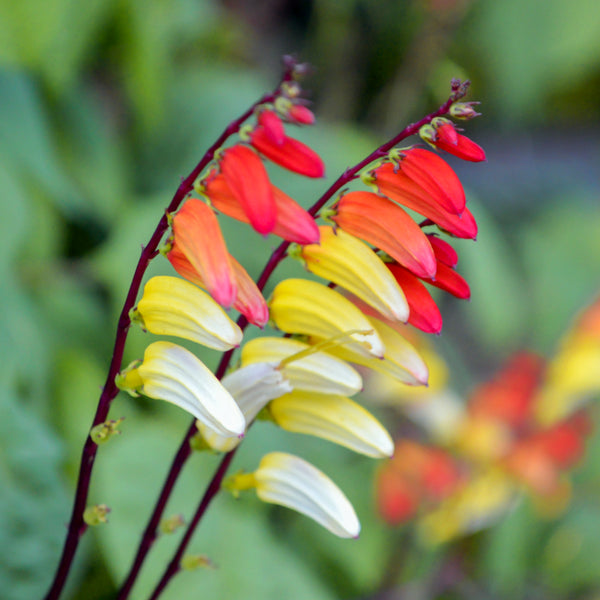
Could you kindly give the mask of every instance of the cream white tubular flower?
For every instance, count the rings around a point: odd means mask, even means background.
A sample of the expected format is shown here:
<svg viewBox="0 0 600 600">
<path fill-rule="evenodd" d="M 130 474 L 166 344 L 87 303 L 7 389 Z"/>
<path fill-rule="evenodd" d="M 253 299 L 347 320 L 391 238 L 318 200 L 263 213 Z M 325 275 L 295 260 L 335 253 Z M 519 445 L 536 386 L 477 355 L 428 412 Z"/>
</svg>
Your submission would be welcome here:
<svg viewBox="0 0 600 600">
<path fill-rule="evenodd" d="M 261 362 L 269 362 L 278 363 L 284 361 L 280 368 L 294 389 L 349 396 L 353 395 L 362 389 L 362 379 L 358 372 L 344 361 L 305 343 L 287 338 L 269 337 L 259 337 L 246 343 L 242 348 L 241 355 L 242 366 Z"/>
<path fill-rule="evenodd" d="M 292 385 L 277 368 L 275 363 L 256 363 L 241 368 L 225 376 L 221 382 L 233 397 L 238 405 L 244 416 L 246 423 L 251 423 L 262 408 L 271 400 L 292 391 Z M 236 436 L 221 436 L 199 421 L 196 425 L 208 445 L 215 450 L 226 452 L 236 447 L 241 440 Z"/>
<path fill-rule="evenodd" d="M 217 350 L 225 351 L 240 345 L 242 338 L 242 331 L 228 316 L 225 312 L 209 295 L 193 284 L 180 278 L 168 276 L 155 276 L 145 284 L 143 296 L 130 314 L 132 321 L 140 324 L 142 328 L 159 335 L 169 335 L 184 338 Z"/>
<path fill-rule="evenodd" d="M 348 398 L 339 395 L 321 394 L 299 391 L 295 391 L 273 400 L 268 406 L 268 410 L 275 423 L 285 430 L 317 436 L 346 447 L 359 453 L 375 458 L 390 457 L 394 452 L 394 442 L 386 430 L 377 419 L 361 406 Z"/>
<path fill-rule="evenodd" d="M 219 435 L 240 437 L 244 434 L 246 423 L 243 415 L 234 399 L 208 368 L 193 354 L 185 348 L 169 342 L 161 341 L 151 344 L 147 347 L 141 365 L 138 360 L 118 374 L 115 381 L 118 387 L 134 396 L 140 393 L 152 398 L 164 400 L 184 409 Z"/>
<path fill-rule="evenodd" d="M 248 489 L 254 487 L 258 496 L 262 501 L 281 505 L 297 511 L 311 518 L 336 535 L 343 538 L 357 538 L 360 532 L 360 524 L 352 506 L 341 490 L 322 472 L 306 461 L 293 455 L 274 451 L 264 456 L 260 462 L 259 467 L 254 473 L 234 475 L 229 481 L 227 487 L 234 490 Z"/>
</svg>

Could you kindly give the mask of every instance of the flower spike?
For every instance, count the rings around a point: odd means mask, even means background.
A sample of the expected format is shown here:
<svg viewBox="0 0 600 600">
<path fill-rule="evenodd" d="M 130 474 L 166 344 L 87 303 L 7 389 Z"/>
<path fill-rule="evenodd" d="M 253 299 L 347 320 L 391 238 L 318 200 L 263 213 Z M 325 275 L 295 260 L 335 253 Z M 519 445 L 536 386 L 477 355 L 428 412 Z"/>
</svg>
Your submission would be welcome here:
<svg viewBox="0 0 600 600">
<path fill-rule="evenodd" d="M 194 354 L 182 347 L 169 342 L 159 341 L 151 344 L 146 348 L 141 365 L 138 360 L 116 376 L 116 383 L 118 387 L 134 396 L 141 393 L 151 398 L 164 400 L 182 408 L 202 422 L 210 429 L 223 436 L 243 436 L 246 424 L 243 416 L 234 399 L 213 374 Z"/>
<path fill-rule="evenodd" d="M 220 169 L 228 186 L 238 200 L 252 227 L 260 234 L 266 235 L 272 232 L 275 226 L 277 217 L 277 210 L 270 181 L 265 168 L 259 156 L 247 146 L 239 144 L 225 150 L 220 161 Z"/>
<path fill-rule="evenodd" d="M 226 483 L 226 487 L 233 490 L 256 488 L 257 495 L 262 501 L 282 505 L 297 511 L 311 518 L 336 535 L 343 538 L 357 538 L 360 532 L 360 524 L 352 505 L 338 487 L 322 472 L 306 461 L 290 454 L 279 452 L 273 452 L 264 456 L 260 462 L 259 467 L 254 473 L 233 475 Z"/>
<path fill-rule="evenodd" d="M 271 319 L 277 328 L 288 333 L 296 333 L 318 337 L 320 339 L 329 338 L 341 333 L 349 333 L 349 342 L 344 345 L 363 357 L 383 357 L 385 348 L 379 336 L 375 333 L 371 324 L 366 318 L 349 300 L 333 289 L 316 282 L 300 279 L 286 279 L 276 286 L 270 300 Z"/>
<path fill-rule="evenodd" d="M 199 199 L 189 198 L 172 219 L 174 242 L 200 277 L 209 293 L 219 305 L 229 308 L 233 303 L 237 295 L 237 284 L 227 249 L 216 217 L 212 209 Z"/>
<path fill-rule="evenodd" d="M 346 289 L 363 300 L 389 319 L 403 322 L 407 321 L 409 309 L 404 294 L 391 275 L 383 262 L 373 250 L 356 238 L 340 229 L 335 232 L 331 226 L 320 226 L 321 243 L 305 246 L 299 249 L 297 254 L 303 261 L 307 270 Z"/>
<path fill-rule="evenodd" d="M 242 331 L 213 299 L 193 284 L 179 278 L 167 276 L 155 276 L 145 284 L 143 296 L 132 313 L 132 321 L 137 322 L 145 329 L 155 334 L 181 337 L 217 350 L 225 351 L 238 346 L 242 339 Z"/>
</svg>

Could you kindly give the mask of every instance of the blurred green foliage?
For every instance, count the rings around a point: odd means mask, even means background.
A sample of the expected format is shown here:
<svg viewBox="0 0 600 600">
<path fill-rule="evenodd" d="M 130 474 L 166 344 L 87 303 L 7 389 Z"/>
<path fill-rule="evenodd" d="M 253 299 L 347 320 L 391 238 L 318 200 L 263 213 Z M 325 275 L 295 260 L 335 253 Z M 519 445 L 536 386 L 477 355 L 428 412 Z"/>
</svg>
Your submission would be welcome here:
<svg viewBox="0 0 600 600">
<path fill-rule="evenodd" d="M 226 124 L 277 81 L 280 55 L 294 51 L 317 68 L 308 82 L 320 122 L 315 129 L 297 134 L 325 157 L 330 181 L 390 135 L 446 99 L 449 78 L 469 76 L 485 117 L 468 126 L 469 134 L 488 149 L 488 164 L 455 166 L 479 200 L 473 209 L 481 225 L 477 244 L 460 244 L 460 269 L 473 286 L 473 300 L 464 306 L 444 300 L 445 347 L 449 349 L 463 390 L 522 344 L 548 353 L 573 313 L 596 293 L 600 279 L 598 185 L 598 90 L 600 82 L 600 13 L 595 2 L 462 0 L 266 2 L 191 0 L 0 0 L 0 175 L 1 203 L 0 422 L 0 588 L 6 600 L 40 598 L 51 579 L 63 538 L 79 456 L 110 358 L 116 320 L 138 256 L 178 184 Z M 470 582 L 442 597 L 587 598 L 600 587 L 600 572 L 590 558 L 598 555 L 600 445 L 597 439 L 577 482 L 584 491 L 558 523 L 539 523 L 524 504 L 497 528 L 435 553 L 416 546 L 407 532 L 392 532 L 376 519 L 369 484 L 375 465 L 324 443 L 286 434 L 262 424 L 253 430 L 234 466 L 252 468 L 267 449 L 295 450 L 332 475 L 356 505 L 364 527 L 360 541 L 339 541 L 299 516 L 252 501 L 220 498 L 197 534 L 192 551 L 208 553 L 220 568 L 179 575 L 163 598 L 365 598 L 397 583 L 436 597 L 429 583 L 439 577 L 446 558 L 460 556 Z M 89 500 L 111 505 L 110 523 L 92 532 L 75 562 L 68 597 L 89 600 L 109 598 L 127 570 L 150 507 L 188 420 L 171 407 L 118 397 L 111 417 L 127 416 L 122 435 L 102 449 Z M 224 233 L 251 273 L 256 276 L 274 244 L 227 220 Z M 192 514 L 213 460 L 195 456 L 167 511 Z M 328 181 L 308 182 L 273 170 L 273 180 L 308 207 Z M 143 599 L 178 538 L 159 540 L 133 597 Z M 134 331 L 127 346 L 127 360 L 140 356 L 150 336 Z M 149 273 L 170 271 L 159 257 Z M 217 354 L 207 350 L 200 356 L 214 366 Z M 282 275 L 299 267 L 284 265 Z"/>
</svg>

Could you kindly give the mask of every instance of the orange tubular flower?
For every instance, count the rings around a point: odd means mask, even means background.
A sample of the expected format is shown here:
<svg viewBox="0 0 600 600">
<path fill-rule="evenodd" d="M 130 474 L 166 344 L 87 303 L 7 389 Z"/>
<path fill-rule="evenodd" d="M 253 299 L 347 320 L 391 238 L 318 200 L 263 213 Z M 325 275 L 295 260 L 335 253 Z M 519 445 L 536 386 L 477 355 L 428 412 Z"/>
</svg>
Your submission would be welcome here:
<svg viewBox="0 0 600 600">
<path fill-rule="evenodd" d="M 275 186 L 271 185 L 276 208 L 276 223 L 271 233 L 291 242 L 303 245 L 317 243 L 319 242 L 319 229 L 312 216 L 289 196 Z M 233 193 L 222 175 L 217 175 L 209 178 L 205 185 L 204 192 L 211 202 L 215 209 L 235 219 L 248 223 L 250 222 L 248 217 L 237 198 Z"/>
<path fill-rule="evenodd" d="M 335 206 L 336 214 L 330 217 L 341 229 L 381 249 L 416 275 L 420 277 L 434 277 L 436 273 L 436 262 L 433 250 L 427 238 L 421 229 L 404 210 L 390 201 L 371 192 L 353 191 L 344 195 Z"/>
<path fill-rule="evenodd" d="M 257 286 L 239 262 L 229 255 L 229 259 L 235 278 L 237 289 L 237 295 L 232 307 L 245 316 L 251 324 L 263 328 L 269 319 L 269 311 L 265 300 Z M 203 278 L 193 266 L 174 240 L 171 251 L 167 252 L 167 257 L 178 274 L 189 281 L 201 287 L 206 288 Z"/>
<path fill-rule="evenodd" d="M 414 148 L 401 152 L 399 167 L 406 175 L 436 200 L 437 204 L 450 213 L 460 216 L 465 208 L 466 200 L 463 187 L 453 169 L 441 158 L 432 152 L 419 148 Z"/>
<path fill-rule="evenodd" d="M 401 266 L 396 264 L 388 264 L 387 266 L 402 289 L 406 297 L 410 309 L 408 323 L 426 333 L 440 333 L 442 326 L 442 317 L 439 309 L 428 291 L 415 275 Z"/>
<path fill-rule="evenodd" d="M 271 137 L 264 127 L 260 125 L 254 129 L 250 135 L 250 142 L 255 149 L 273 162 L 289 170 L 308 177 L 317 178 L 323 177 L 325 172 L 324 163 L 317 153 L 301 142 L 293 138 L 286 137 L 282 143 L 278 144 L 273 142 Z"/>
<path fill-rule="evenodd" d="M 475 239 L 477 234 L 477 226 L 474 217 L 466 206 L 460 217 L 447 211 L 441 207 L 437 200 L 400 170 L 391 163 L 385 163 L 373 171 L 374 183 L 380 194 L 384 195 L 391 199 L 424 216 L 455 237 L 469 239 Z"/>
<path fill-rule="evenodd" d="M 225 180 L 232 192 L 239 202 L 251 225 L 259 234 L 266 235 L 272 232 L 275 226 L 277 218 L 277 209 L 268 175 L 260 157 L 247 146 L 239 144 L 225 150 L 220 163 L 220 168 Z"/>
<path fill-rule="evenodd" d="M 207 290 L 217 303 L 224 307 L 229 308 L 237 298 L 237 289 L 236 278 L 218 222 L 213 210 L 201 200 L 194 198 L 189 198 L 173 218 L 172 225 L 175 243 L 202 280 Z"/>
</svg>

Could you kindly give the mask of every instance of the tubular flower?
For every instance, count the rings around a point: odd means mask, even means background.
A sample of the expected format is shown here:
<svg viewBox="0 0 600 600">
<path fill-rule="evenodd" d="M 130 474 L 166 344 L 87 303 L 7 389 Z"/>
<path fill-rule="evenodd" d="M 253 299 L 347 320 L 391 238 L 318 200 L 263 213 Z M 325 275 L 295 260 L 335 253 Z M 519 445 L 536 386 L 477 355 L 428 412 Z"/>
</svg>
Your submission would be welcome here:
<svg viewBox="0 0 600 600">
<path fill-rule="evenodd" d="M 431 196 L 442 209 L 456 215 L 460 216 L 464 210 L 466 203 L 464 189 L 458 177 L 454 171 L 442 158 L 430 151 L 419 148 L 412 148 L 397 152 L 399 169 Z"/>
<path fill-rule="evenodd" d="M 310 125 L 314 124 L 315 120 L 315 116 L 313 112 L 305 106 L 297 104 L 293 104 L 287 112 L 287 118 L 294 123 L 302 125 Z"/>
<path fill-rule="evenodd" d="M 303 246 L 297 253 L 303 261 L 306 268 L 311 272 L 344 288 L 363 300 L 389 319 L 406 322 L 409 310 L 404 294 L 383 262 L 373 250 L 356 238 L 342 230 L 335 232 L 331 226 L 320 226 L 321 243 Z"/>
<path fill-rule="evenodd" d="M 417 275 L 423 277 L 434 277 L 436 272 L 436 262 L 433 250 L 427 238 L 421 229 L 403 209 L 389 200 L 371 192 L 355 191 L 344 194 L 332 210 L 334 214 L 326 213 L 337 226 L 348 233 L 365 241 L 384 251 L 398 262 Z"/>
<path fill-rule="evenodd" d="M 285 136 L 283 143 L 274 143 L 264 127 L 260 125 L 254 129 L 250 135 L 250 142 L 253 147 L 264 156 L 273 162 L 284 168 L 304 176 L 315 178 L 323 177 L 325 173 L 325 168 L 323 162 L 316 152 L 298 140 Z"/>
<path fill-rule="evenodd" d="M 140 393 L 152 398 L 164 400 L 174 404 L 187 411 L 213 431 L 223 436 L 243 436 L 246 424 L 243 416 L 234 399 L 213 374 L 196 356 L 184 348 L 169 342 L 159 341 L 151 344 L 145 349 L 143 362 L 136 361 L 118 375 L 115 380 L 118 387 L 134 396 Z"/>
<path fill-rule="evenodd" d="M 269 316 L 268 308 L 265 300 L 257 286 L 247 272 L 234 257 L 228 254 L 230 264 L 233 270 L 237 289 L 237 295 L 232 307 L 245 316 L 249 322 L 261 328 L 268 322 Z M 203 279 L 199 272 L 195 269 L 174 240 L 170 249 L 167 253 L 167 257 L 176 271 L 187 280 L 202 287 L 206 287 Z"/>
<path fill-rule="evenodd" d="M 271 233 L 291 242 L 302 244 L 319 243 L 319 237 L 318 228 L 312 216 L 290 197 L 272 184 L 272 190 L 276 208 L 276 223 Z M 233 193 L 222 175 L 217 175 L 209 178 L 202 191 L 210 200 L 215 209 L 235 219 L 248 223 L 250 222 L 249 218 L 237 198 Z"/>
<path fill-rule="evenodd" d="M 233 475 L 227 482 L 227 487 L 233 490 L 256 488 L 257 495 L 262 501 L 281 505 L 297 511 L 309 517 L 336 535 L 343 538 L 359 537 L 360 524 L 352 506 L 344 494 L 325 474 L 309 463 L 293 455 L 274 451 L 264 456 L 260 462 L 258 469 L 253 473 Z"/>
<path fill-rule="evenodd" d="M 345 396 L 298 391 L 294 391 L 271 401 L 267 409 L 274 422 L 284 430 L 317 436 L 346 447 L 357 452 L 374 458 L 389 457 L 393 455 L 394 449 L 393 441 L 386 430 L 371 414 L 358 404 Z"/>
<path fill-rule="evenodd" d="M 222 306 L 229 308 L 235 300 L 237 295 L 237 284 L 230 258 L 216 217 L 212 209 L 199 199 L 191 198 L 185 202 L 183 206 L 172 219 L 174 242 L 199 276 L 211 296 Z"/>
<path fill-rule="evenodd" d="M 348 333 L 348 343 L 344 345 L 351 349 L 360 356 L 381 358 L 384 354 L 384 345 L 368 320 L 351 302 L 339 293 L 319 283 L 301 279 L 288 279 L 279 283 L 275 288 L 269 303 L 272 321 L 277 328 L 288 333 L 297 333 L 322 338 L 330 338 L 337 335 Z"/>
<path fill-rule="evenodd" d="M 467 239 L 475 239 L 477 234 L 477 225 L 473 216 L 466 206 L 460 217 L 445 210 L 438 204 L 437 200 L 390 162 L 386 162 L 372 172 L 373 179 L 371 181 L 379 193 L 399 203 L 429 219 L 443 230 L 456 237 Z"/>
<path fill-rule="evenodd" d="M 277 207 L 273 195 L 273 191 L 265 168 L 259 156 L 247 146 L 239 144 L 225 150 L 220 161 L 220 169 L 227 184 L 238 201 L 252 226 L 259 234 L 266 235 L 272 232 L 275 226 L 277 218 Z"/>
<path fill-rule="evenodd" d="M 382 373 L 409 385 L 427 385 L 428 377 L 428 368 L 418 352 L 411 343 L 394 328 L 373 317 L 367 317 L 368 321 L 384 343 L 385 349 L 383 360 L 358 354 L 354 351 L 354 347 L 342 346 L 337 346 L 330 349 L 331 353 L 345 360 L 368 367 L 373 370 Z"/>
<path fill-rule="evenodd" d="M 270 109 L 264 109 L 260 111 L 257 120 L 260 126 L 264 128 L 266 136 L 270 139 L 271 142 L 277 145 L 283 144 L 286 136 L 283 124 L 276 112 Z"/>
<path fill-rule="evenodd" d="M 440 121 L 437 127 L 434 125 L 435 132 L 432 136 L 427 134 L 427 141 L 436 147 L 460 158 L 467 161 L 476 162 L 480 162 L 486 160 L 485 150 L 467 137 L 462 135 L 457 132 L 453 124 L 449 121 L 444 119 Z"/>
<path fill-rule="evenodd" d="M 458 255 L 454 248 L 447 242 L 436 235 L 432 234 L 428 234 L 427 237 L 434 251 L 437 261 L 442 263 L 452 268 L 456 266 L 458 262 Z"/>
<path fill-rule="evenodd" d="M 150 279 L 145 285 L 143 296 L 130 314 L 131 321 L 140 323 L 142 328 L 159 335 L 170 335 L 187 339 L 217 350 L 224 351 L 239 346 L 243 335 L 241 329 L 231 320 L 220 306 L 209 296 L 194 285 L 176 277 L 157 276 Z"/>
<path fill-rule="evenodd" d="M 281 371 L 277 369 L 277 365 L 272 363 L 256 363 L 239 369 L 223 378 L 222 384 L 234 398 L 248 424 L 252 422 L 260 410 L 271 400 L 291 391 L 292 387 Z M 239 444 L 240 440 L 238 436 L 223 436 L 208 427 L 202 422 L 198 421 L 196 426 L 206 443 L 213 449 L 224 452 L 229 451 Z"/>
<path fill-rule="evenodd" d="M 294 389 L 328 394 L 353 395 L 362 389 L 362 379 L 356 370 L 342 360 L 305 343 L 287 338 L 269 337 L 258 337 L 244 344 L 241 351 L 241 361 L 243 366 L 264 362 L 280 364 L 279 369 L 290 383 Z"/>
<path fill-rule="evenodd" d="M 404 292 L 410 309 L 408 323 L 426 333 L 440 333 L 443 322 L 441 314 L 435 302 L 423 283 L 411 272 L 397 264 L 388 264 L 387 267 Z"/>
</svg>

